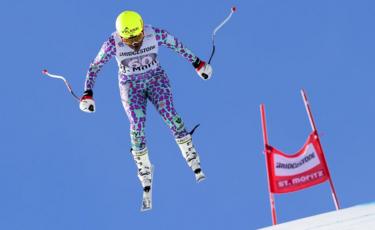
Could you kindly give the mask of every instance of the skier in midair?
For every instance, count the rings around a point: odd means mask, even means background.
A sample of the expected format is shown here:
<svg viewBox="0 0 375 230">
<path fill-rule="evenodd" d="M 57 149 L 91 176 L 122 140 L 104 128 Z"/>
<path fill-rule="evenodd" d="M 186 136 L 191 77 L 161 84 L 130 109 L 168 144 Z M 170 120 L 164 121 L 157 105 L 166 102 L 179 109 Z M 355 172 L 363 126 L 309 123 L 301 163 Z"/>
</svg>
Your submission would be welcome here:
<svg viewBox="0 0 375 230">
<path fill-rule="evenodd" d="M 191 63 L 200 77 L 205 80 L 210 79 L 212 72 L 212 67 L 208 64 L 201 60 L 188 49 L 175 37 L 165 30 L 154 27 L 150 25 L 144 25 L 143 21 L 140 15 L 133 11 L 124 11 L 116 18 L 116 29 L 104 43 L 96 57 L 90 65 L 86 78 L 84 92 L 80 102 L 80 110 L 91 113 L 95 111 L 95 102 L 93 98 L 93 89 L 97 75 L 101 68 L 106 63 L 115 55 L 119 69 L 118 75 L 120 92 L 122 103 L 130 123 L 131 152 L 137 166 L 139 179 L 145 192 L 150 191 L 152 179 L 152 166 L 149 159 L 145 136 L 146 106 L 148 100 L 150 100 L 171 130 L 180 149 L 185 160 L 194 173 L 197 182 L 206 179 L 200 165 L 200 160 L 196 150 L 192 142 L 192 135 L 187 131 L 181 118 L 177 113 L 174 107 L 171 89 L 168 77 L 157 59 L 158 49 L 161 45 L 172 49 L 182 56 Z"/>
</svg>

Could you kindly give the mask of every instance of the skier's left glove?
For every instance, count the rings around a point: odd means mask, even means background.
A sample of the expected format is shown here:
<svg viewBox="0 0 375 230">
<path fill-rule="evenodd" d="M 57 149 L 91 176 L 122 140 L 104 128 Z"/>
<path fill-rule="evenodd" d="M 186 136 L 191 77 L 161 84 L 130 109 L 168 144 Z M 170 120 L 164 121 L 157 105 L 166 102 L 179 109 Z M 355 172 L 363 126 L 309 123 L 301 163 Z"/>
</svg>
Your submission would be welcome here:
<svg viewBox="0 0 375 230">
<path fill-rule="evenodd" d="M 198 58 L 197 58 L 193 65 L 196 70 L 198 74 L 202 79 L 207 80 L 211 78 L 212 74 L 212 68 L 210 64 L 206 63 Z"/>
<path fill-rule="evenodd" d="M 84 91 L 83 95 L 80 100 L 80 104 L 79 105 L 81 110 L 88 113 L 92 113 L 95 112 L 95 102 L 93 98 L 93 94 L 92 90 L 88 90 Z"/>
</svg>

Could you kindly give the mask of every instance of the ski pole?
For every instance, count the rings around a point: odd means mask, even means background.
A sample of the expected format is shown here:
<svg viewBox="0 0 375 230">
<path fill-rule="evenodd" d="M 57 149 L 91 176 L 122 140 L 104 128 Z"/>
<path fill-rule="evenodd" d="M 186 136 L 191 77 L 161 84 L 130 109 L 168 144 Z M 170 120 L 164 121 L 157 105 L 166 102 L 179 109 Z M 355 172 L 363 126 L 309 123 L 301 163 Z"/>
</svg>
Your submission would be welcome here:
<svg viewBox="0 0 375 230">
<path fill-rule="evenodd" d="M 212 36 L 212 50 L 211 55 L 208 62 L 209 65 L 215 52 L 215 36 L 218 30 L 220 30 L 224 24 L 226 24 L 229 20 L 234 12 L 236 11 L 236 7 L 234 6 L 233 6 L 230 13 L 225 20 L 214 29 Z"/>
<path fill-rule="evenodd" d="M 214 30 L 212 34 L 212 49 L 211 54 L 209 59 L 208 64 L 210 64 L 215 52 L 215 37 L 218 30 L 220 30 L 223 25 L 227 23 L 227 22 L 231 17 L 233 13 L 237 10 L 235 6 L 233 6 L 230 13 Z M 205 78 L 207 78 L 209 77 L 205 74 L 201 75 Z"/>
<path fill-rule="evenodd" d="M 49 73 L 48 70 L 44 69 L 41 73 L 52 78 L 54 78 L 58 79 L 63 80 L 67 88 L 73 97 L 79 102 L 80 100 L 80 98 L 76 95 L 72 89 L 72 88 L 67 80 L 62 76 L 57 75 Z"/>
</svg>

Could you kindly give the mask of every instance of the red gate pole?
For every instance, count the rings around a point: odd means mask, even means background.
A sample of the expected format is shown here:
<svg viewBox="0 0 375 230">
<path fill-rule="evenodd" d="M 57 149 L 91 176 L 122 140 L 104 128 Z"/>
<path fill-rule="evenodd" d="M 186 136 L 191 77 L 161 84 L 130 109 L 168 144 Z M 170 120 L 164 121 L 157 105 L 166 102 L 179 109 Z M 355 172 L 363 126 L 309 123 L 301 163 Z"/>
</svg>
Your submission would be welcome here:
<svg viewBox="0 0 375 230">
<path fill-rule="evenodd" d="M 334 186 L 329 170 L 328 166 L 325 159 L 325 155 L 322 147 L 320 141 L 318 141 L 320 149 L 321 149 L 324 160 L 325 167 L 327 170 L 332 195 L 336 210 L 340 210 L 340 206 Z M 314 119 L 313 118 L 311 110 L 310 105 L 307 98 L 306 92 L 302 89 L 301 92 L 301 94 L 303 98 L 305 106 L 310 122 L 312 129 L 315 133 L 316 136 L 319 140 L 319 137 Z"/>
<path fill-rule="evenodd" d="M 272 220 L 273 225 L 276 225 L 277 223 L 277 219 L 276 212 L 274 195 L 271 191 L 271 187 L 269 175 L 269 167 L 273 167 L 268 165 L 267 156 L 267 154 L 270 154 L 269 151 L 268 139 L 265 114 L 264 104 L 261 104 L 260 107 L 261 116 L 262 126 L 263 137 L 264 145 L 264 150 L 266 166 L 267 175 L 269 194 L 270 204 L 271 208 Z"/>
</svg>

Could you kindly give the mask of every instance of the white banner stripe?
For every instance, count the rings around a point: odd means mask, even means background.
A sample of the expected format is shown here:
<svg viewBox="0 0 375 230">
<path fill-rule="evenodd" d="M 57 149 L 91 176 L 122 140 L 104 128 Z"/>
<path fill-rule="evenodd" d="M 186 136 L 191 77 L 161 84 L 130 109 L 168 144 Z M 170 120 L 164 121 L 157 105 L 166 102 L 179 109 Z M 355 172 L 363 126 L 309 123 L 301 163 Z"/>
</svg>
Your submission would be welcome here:
<svg viewBox="0 0 375 230">
<path fill-rule="evenodd" d="M 283 156 L 278 154 L 274 154 L 274 162 L 275 176 L 291 176 L 303 173 L 319 165 L 320 165 L 320 161 L 315 149 L 312 143 L 309 143 L 304 150 L 303 154 L 300 155 L 292 158 Z"/>
</svg>

